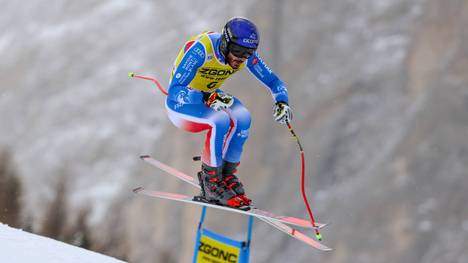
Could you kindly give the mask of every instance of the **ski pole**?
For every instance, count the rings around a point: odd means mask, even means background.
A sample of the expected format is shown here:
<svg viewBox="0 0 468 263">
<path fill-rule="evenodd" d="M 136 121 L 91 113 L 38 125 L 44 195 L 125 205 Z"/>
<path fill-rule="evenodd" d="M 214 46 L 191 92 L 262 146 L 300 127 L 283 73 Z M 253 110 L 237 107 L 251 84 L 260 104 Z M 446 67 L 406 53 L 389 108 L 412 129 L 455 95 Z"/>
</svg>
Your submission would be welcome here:
<svg viewBox="0 0 468 263">
<path fill-rule="evenodd" d="M 157 79 L 153 78 L 154 77 L 138 75 L 133 72 L 129 72 L 128 75 L 131 78 L 138 78 L 152 81 L 153 82 L 154 82 L 161 92 L 167 96 L 168 94 L 168 93 L 162 86 Z"/>
<path fill-rule="evenodd" d="M 294 131 L 290 122 L 286 122 L 288 128 L 292 136 L 296 141 L 299 147 L 301 159 L 301 190 L 303 199 L 311 219 L 312 226 L 315 228 L 315 235 L 317 240 L 321 241 L 322 237 L 316 225 L 315 219 L 313 215 L 306 195 L 305 190 L 305 160 L 303 148 L 300 142 L 299 138 Z"/>
</svg>

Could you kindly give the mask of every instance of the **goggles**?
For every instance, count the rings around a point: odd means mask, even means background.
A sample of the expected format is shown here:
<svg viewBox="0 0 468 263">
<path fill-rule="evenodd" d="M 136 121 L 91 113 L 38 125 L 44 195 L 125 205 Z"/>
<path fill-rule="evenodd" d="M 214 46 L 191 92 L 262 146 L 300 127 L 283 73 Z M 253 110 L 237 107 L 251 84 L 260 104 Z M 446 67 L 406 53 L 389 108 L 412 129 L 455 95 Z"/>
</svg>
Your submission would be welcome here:
<svg viewBox="0 0 468 263">
<path fill-rule="evenodd" d="M 247 48 L 234 43 L 230 43 L 229 46 L 229 50 L 231 54 L 239 58 L 248 58 L 257 50 L 254 48 Z"/>
</svg>

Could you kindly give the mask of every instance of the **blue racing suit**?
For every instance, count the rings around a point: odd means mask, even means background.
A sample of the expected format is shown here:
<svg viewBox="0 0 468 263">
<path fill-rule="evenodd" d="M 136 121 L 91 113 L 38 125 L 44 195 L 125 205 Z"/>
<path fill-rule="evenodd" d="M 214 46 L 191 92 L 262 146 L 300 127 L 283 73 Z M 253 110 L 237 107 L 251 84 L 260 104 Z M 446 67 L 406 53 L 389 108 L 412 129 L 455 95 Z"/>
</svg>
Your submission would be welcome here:
<svg viewBox="0 0 468 263">
<path fill-rule="evenodd" d="M 243 63 L 239 69 L 234 69 L 226 63 L 226 59 L 220 52 L 221 33 L 205 32 L 188 41 L 180 52 L 175 62 L 171 76 L 166 103 L 166 107 L 170 120 L 178 127 L 191 132 L 208 131 L 202 156 L 202 161 L 209 166 L 219 167 L 223 160 L 234 163 L 240 162 L 243 146 L 249 135 L 251 120 L 250 113 L 236 97 L 233 104 L 229 109 L 215 111 L 205 104 L 205 97 L 212 92 L 222 92 L 219 88 L 227 78 L 242 68 L 247 67 L 251 73 L 269 89 L 275 102 L 283 102 L 288 103 L 288 92 L 283 82 L 273 73 L 256 52 Z"/>
</svg>

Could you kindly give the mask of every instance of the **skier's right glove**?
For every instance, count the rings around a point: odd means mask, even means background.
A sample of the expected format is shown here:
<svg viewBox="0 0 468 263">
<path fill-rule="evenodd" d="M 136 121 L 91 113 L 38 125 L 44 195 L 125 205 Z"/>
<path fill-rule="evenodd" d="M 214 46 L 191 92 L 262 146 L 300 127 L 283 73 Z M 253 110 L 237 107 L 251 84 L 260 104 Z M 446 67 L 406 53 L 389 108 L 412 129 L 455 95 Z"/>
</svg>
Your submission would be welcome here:
<svg viewBox="0 0 468 263">
<path fill-rule="evenodd" d="M 208 96 L 205 102 L 207 106 L 208 106 L 216 111 L 229 108 L 233 105 L 234 101 L 233 96 L 229 94 L 215 91 Z"/>
<path fill-rule="evenodd" d="M 283 102 L 277 102 L 274 107 L 273 110 L 273 115 L 276 121 L 282 124 L 285 124 L 291 121 L 292 119 L 292 113 L 290 108 L 287 103 Z"/>
</svg>

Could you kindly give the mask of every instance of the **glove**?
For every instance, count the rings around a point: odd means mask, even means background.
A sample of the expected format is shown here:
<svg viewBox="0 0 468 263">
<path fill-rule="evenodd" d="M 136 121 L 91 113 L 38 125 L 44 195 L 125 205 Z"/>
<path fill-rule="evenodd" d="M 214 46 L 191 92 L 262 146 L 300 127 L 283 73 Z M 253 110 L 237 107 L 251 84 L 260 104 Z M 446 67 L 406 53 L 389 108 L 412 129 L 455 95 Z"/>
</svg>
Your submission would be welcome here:
<svg viewBox="0 0 468 263">
<path fill-rule="evenodd" d="M 229 94 L 217 92 L 215 91 L 209 95 L 205 102 L 207 106 L 208 106 L 216 111 L 229 108 L 233 105 L 234 101 L 233 96 Z"/>
<path fill-rule="evenodd" d="M 274 107 L 273 111 L 273 115 L 276 121 L 282 124 L 286 124 L 286 123 L 291 121 L 292 119 L 292 113 L 290 108 L 287 103 L 283 102 L 277 102 Z"/>
</svg>

